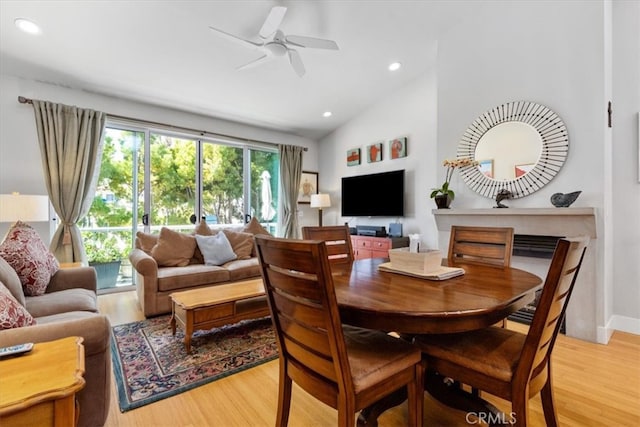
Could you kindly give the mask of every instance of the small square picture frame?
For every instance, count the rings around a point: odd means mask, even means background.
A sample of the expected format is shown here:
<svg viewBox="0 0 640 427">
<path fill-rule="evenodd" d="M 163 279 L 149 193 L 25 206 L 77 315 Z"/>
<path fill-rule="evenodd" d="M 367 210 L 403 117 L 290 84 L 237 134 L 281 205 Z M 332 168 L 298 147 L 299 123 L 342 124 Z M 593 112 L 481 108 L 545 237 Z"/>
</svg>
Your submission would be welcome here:
<svg viewBox="0 0 640 427">
<path fill-rule="evenodd" d="M 407 147 L 408 137 L 399 137 L 389 141 L 389 147 L 390 159 L 394 160 L 395 159 L 403 158 L 407 156 Z"/>
<path fill-rule="evenodd" d="M 379 162 L 383 160 L 383 142 L 379 142 L 367 146 L 366 152 L 367 154 L 367 162 L 372 163 Z"/>
<path fill-rule="evenodd" d="M 355 149 L 351 149 L 347 150 L 347 166 L 355 166 L 360 165 L 361 160 L 360 149 L 361 148 L 353 148 Z"/>
</svg>

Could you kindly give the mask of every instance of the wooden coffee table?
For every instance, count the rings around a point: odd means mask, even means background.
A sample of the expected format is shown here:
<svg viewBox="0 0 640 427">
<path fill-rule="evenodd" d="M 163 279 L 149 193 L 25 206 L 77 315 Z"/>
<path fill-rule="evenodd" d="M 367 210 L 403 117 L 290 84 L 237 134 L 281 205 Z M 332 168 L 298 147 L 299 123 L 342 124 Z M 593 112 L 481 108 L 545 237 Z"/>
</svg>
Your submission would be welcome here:
<svg viewBox="0 0 640 427">
<path fill-rule="evenodd" d="M 180 324 L 185 331 L 184 343 L 187 352 L 191 354 L 191 336 L 195 330 L 205 330 L 224 325 L 235 323 L 241 320 L 264 317 L 270 314 L 265 295 L 262 278 L 224 284 L 193 290 L 172 293 L 170 296 L 172 303 L 171 329 L 174 336 L 176 332 L 176 324 Z"/>
</svg>

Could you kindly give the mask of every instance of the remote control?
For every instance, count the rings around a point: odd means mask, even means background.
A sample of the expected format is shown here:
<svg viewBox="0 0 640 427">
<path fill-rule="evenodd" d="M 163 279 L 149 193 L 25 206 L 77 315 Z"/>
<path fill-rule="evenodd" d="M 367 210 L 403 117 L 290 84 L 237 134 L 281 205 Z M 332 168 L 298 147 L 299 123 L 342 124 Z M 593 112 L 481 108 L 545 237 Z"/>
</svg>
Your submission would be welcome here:
<svg viewBox="0 0 640 427">
<path fill-rule="evenodd" d="M 7 347 L 0 348 L 0 357 L 23 354 L 28 352 L 32 350 L 34 343 L 23 343 L 25 344 L 20 344 Z"/>
</svg>

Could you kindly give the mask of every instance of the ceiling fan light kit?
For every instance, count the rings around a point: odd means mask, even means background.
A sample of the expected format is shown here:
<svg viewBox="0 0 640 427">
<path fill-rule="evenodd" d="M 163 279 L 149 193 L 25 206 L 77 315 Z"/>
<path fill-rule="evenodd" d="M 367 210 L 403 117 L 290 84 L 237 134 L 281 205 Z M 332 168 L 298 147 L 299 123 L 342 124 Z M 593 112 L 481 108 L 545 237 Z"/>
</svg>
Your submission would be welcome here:
<svg viewBox="0 0 640 427">
<path fill-rule="evenodd" d="M 339 50 L 336 41 L 304 36 L 292 35 L 287 36 L 279 29 L 286 12 L 287 8 L 278 6 L 272 8 L 261 28 L 258 34 L 263 41 L 257 42 L 245 39 L 211 26 L 209 28 L 218 34 L 229 40 L 233 41 L 251 49 L 257 49 L 261 50 L 263 54 L 258 58 L 236 68 L 237 70 L 241 70 L 253 67 L 267 62 L 276 57 L 287 55 L 291 66 L 298 76 L 302 77 L 306 71 L 300 55 L 297 50 L 290 47 L 323 49 L 330 50 Z"/>
</svg>

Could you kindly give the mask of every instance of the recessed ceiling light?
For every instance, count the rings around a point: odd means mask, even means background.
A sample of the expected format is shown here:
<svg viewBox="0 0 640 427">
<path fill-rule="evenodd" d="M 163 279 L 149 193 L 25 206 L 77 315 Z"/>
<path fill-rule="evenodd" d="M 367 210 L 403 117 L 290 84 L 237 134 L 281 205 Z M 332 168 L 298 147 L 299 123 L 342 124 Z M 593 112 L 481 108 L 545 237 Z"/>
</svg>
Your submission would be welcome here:
<svg viewBox="0 0 640 427">
<path fill-rule="evenodd" d="M 402 64 L 399 62 L 393 62 L 395 63 L 391 63 L 388 68 L 391 71 L 395 71 L 401 68 Z"/>
<path fill-rule="evenodd" d="M 332 116 L 332 112 L 328 111 L 327 111 L 323 113 L 323 117 L 326 117 L 324 118 Z"/>
<path fill-rule="evenodd" d="M 17 18 L 14 22 L 17 27 L 24 32 L 31 34 L 40 34 L 41 30 L 38 25 L 34 23 L 34 22 L 27 19 L 21 18 Z"/>
</svg>

